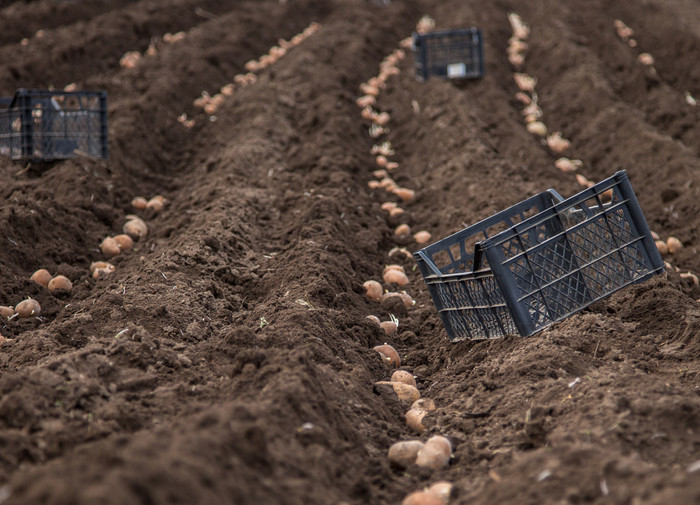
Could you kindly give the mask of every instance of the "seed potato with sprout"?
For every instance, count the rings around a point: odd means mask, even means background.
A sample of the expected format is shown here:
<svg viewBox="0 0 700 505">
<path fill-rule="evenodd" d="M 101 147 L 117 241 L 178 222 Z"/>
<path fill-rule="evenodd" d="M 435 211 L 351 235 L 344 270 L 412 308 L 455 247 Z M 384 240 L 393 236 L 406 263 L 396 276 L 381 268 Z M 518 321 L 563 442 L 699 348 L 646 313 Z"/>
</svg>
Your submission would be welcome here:
<svg viewBox="0 0 700 505">
<path fill-rule="evenodd" d="M 14 317 L 16 313 L 13 307 L 5 306 L 0 306 L 0 319 L 9 320 L 13 317 Z"/>
<path fill-rule="evenodd" d="M 41 313 L 41 307 L 37 300 L 30 298 L 27 299 L 22 301 L 15 306 L 15 311 L 19 318 L 27 318 L 35 316 L 39 316 Z"/>
<path fill-rule="evenodd" d="M 376 351 L 381 355 L 383 361 L 397 368 L 400 366 L 401 362 L 400 357 L 398 353 L 394 347 L 386 343 L 375 347 L 372 349 Z"/>
<path fill-rule="evenodd" d="M 391 382 L 401 382 L 415 387 L 417 386 L 415 378 L 412 374 L 404 370 L 397 370 L 392 374 L 391 378 Z"/>
</svg>

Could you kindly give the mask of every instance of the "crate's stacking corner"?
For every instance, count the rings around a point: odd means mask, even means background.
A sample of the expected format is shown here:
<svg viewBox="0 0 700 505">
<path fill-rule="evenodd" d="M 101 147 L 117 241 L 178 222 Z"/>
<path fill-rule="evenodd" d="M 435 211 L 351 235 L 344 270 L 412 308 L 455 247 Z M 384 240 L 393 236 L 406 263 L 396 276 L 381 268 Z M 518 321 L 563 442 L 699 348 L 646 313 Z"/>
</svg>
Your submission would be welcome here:
<svg viewBox="0 0 700 505">
<path fill-rule="evenodd" d="M 553 190 L 546 191 L 425 248 L 414 254 L 450 339 L 480 339 L 495 338 L 510 334 L 530 335 L 581 310 L 630 284 L 643 281 L 663 270 L 664 266 L 626 174 L 622 171 L 565 201 Z"/>
<path fill-rule="evenodd" d="M 106 91 L 64 91 L 19 89 L 13 97 L 0 98 L 0 154 L 15 160 L 53 161 L 75 157 L 78 153 L 105 160 L 108 156 L 107 109 Z"/>
<path fill-rule="evenodd" d="M 425 81 L 432 75 L 447 79 L 473 79 L 482 77 L 484 73 L 484 66 L 482 36 L 481 30 L 474 28 L 453 30 L 437 31 L 421 34 L 413 33 L 413 44 L 416 75 L 418 79 Z"/>
</svg>

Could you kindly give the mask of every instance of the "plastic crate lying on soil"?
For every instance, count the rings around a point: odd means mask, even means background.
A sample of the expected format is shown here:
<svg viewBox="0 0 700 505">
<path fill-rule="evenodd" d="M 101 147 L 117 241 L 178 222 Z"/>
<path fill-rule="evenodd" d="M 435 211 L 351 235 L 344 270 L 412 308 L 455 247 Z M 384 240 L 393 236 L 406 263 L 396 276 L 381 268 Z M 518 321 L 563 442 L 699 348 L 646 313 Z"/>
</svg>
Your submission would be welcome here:
<svg viewBox="0 0 700 505">
<path fill-rule="evenodd" d="M 36 160 L 47 161 L 71 158 L 79 154 L 106 159 L 108 155 L 106 91 L 80 91 L 74 92 L 20 89 L 11 97 L 0 98 L 0 153 L 15 160 Z"/>
<path fill-rule="evenodd" d="M 474 28 L 456 30 L 438 31 L 423 34 L 413 33 L 413 44 L 416 76 L 421 80 L 425 81 L 432 75 L 448 79 L 469 79 L 482 77 L 484 73 L 482 35 L 481 30 Z"/>
<path fill-rule="evenodd" d="M 581 310 L 630 284 L 640 282 L 663 271 L 664 265 L 626 173 L 621 172 L 567 199 L 563 199 L 554 189 L 545 191 L 414 253 L 450 340 L 498 338 L 508 334 L 530 335 Z"/>
</svg>

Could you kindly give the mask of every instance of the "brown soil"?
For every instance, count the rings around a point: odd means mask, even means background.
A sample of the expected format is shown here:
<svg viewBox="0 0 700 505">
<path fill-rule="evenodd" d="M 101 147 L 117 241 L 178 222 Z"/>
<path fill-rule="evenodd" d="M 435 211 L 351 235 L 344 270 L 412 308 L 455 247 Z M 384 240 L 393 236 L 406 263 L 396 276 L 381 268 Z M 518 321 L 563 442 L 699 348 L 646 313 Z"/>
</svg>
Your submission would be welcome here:
<svg viewBox="0 0 700 505">
<path fill-rule="evenodd" d="M 0 504 L 397 504 L 409 492 L 442 478 L 455 482 L 452 504 L 700 504 L 700 478 L 688 468 L 700 458 L 700 289 L 674 270 L 700 272 L 700 108 L 686 104 L 685 93 L 699 97 L 700 6 L 691 0 L 591 1 L 584 8 L 571 1 L 395 0 L 388 5 L 360 0 L 218 1 L 0 1 L 3 24 L 0 52 L 0 96 L 21 87 L 105 89 L 109 97 L 110 161 L 81 159 L 30 168 L 1 158 L 0 215 L 0 304 L 13 305 L 30 295 L 42 304 L 42 316 L 3 323 L 0 350 Z M 580 190 L 573 176 L 554 169 L 554 156 L 524 128 L 505 51 L 511 32 L 506 15 L 514 8 L 532 28 L 525 70 L 535 76 L 546 123 L 572 141 L 571 155 L 584 161 L 584 174 L 595 182 L 626 168 L 651 228 L 663 237 L 678 236 L 685 246 L 662 275 L 626 290 L 532 337 L 450 344 L 413 260 L 404 259 L 416 305 L 409 309 L 366 301 L 362 282 L 381 278 L 395 225 L 379 207 L 389 196 L 366 188 L 374 166 L 367 126 L 354 102 L 360 84 L 378 73 L 379 63 L 427 12 L 441 28 L 479 26 L 485 33 L 486 76 L 465 85 L 414 79 L 410 54 L 380 96 L 378 109 L 392 113 L 388 138 L 396 151 L 396 182 L 417 191 L 402 220 L 441 238 L 550 186 L 567 196 Z M 438 432 L 451 438 L 456 451 L 449 467 L 439 471 L 391 468 L 385 454 L 394 441 L 414 437 L 404 423 L 405 406 L 373 382 L 389 379 L 391 371 L 371 347 L 387 341 L 400 351 L 404 368 L 417 376 L 419 391 L 438 405 L 422 438 Z M 133 196 L 159 193 L 169 200 L 163 212 L 141 212 L 151 231 L 131 252 L 117 256 L 113 275 L 95 280 L 87 273 L 90 262 L 103 259 L 98 247 L 104 236 L 120 233 Z M 211 120 L 191 103 L 204 91 L 214 93 L 282 37 L 288 39 L 316 20 L 322 28 L 258 76 L 258 83 L 235 91 Z M 177 30 L 188 33 L 184 41 L 165 45 L 132 69 L 120 69 L 119 57 Z M 53 294 L 28 279 L 38 267 L 68 276 L 75 285 L 71 293 Z M 391 311 L 400 318 L 399 334 L 389 338 L 364 317 L 371 313 L 387 319 Z M 634 29 L 638 47 L 630 48 L 615 35 L 613 19 L 621 19 Z M 640 51 L 654 54 L 656 74 L 636 61 Z M 177 122 L 183 112 L 197 120 L 192 130 Z"/>
</svg>

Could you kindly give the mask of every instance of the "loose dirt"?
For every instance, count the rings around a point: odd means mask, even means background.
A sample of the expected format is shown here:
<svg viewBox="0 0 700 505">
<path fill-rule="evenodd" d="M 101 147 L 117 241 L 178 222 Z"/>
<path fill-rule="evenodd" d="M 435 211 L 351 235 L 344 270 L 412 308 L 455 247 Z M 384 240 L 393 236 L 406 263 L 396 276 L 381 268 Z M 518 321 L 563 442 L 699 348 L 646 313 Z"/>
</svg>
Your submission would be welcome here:
<svg viewBox="0 0 700 505">
<path fill-rule="evenodd" d="M 700 6 L 687 0 L 605 1 L 479 2 L 461 0 L 349 1 L 76 1 L 0 2 L 4 30 L 0 39 L 0 95 L 11 95 L 19 87 L 101 89 L 109 92 L 109 161 L 81 158 L 39 167 L 0 159 L 0 305 L 15 305 L 30 295 L 42 304 L 41 317 L 2 322 L 0 353 L 0 504 L 398 504 L 406 494 L 443 478 L 455 484 L 450 504 L 548 504 L 613 503 L 640 505 L 700 503 L 700 396 L 700 289 L 680 272 L 700 272 L 700 108 L 690 105 L 686 96 L 699 97 Z M 652 230 L 684 242 L 664 274 L 623 291 L 532 337 L 450 343 L 413 260 L 402 258 L 416 305 L 408 309 L 366 301 L 362 282 L 380 277 L 392 246 L 419 247 L 412 241 L 397 244 L 391 233 L 399 222 L 430 231 L 434 241 L 552 186 L 567 197 L 581 189 L 573 176 L 554 168 L 555 155 L 525 129 L 505 49 L 512 32 L 506 16 L 513 9 L 532 27 L 524 70 L 535 77 L 545 122 L 571 141 L 571 156 L 583 160 L 582 173 L 595 182 L 626 169 Z M 417 82 L 410 51 L 379 97 L 376 109 L 391 113 L 388 136 L 400 165 L 391 176 L 418 196 L 401 217 L 389 219 L 380 203 L 397 198 L 366 186 L 377 166 L 370 151 L 374 142 L 355 102 L 359 85 L 378 73 L 380 61 L 412 33 L 422 14 L 433 16 L 439 29 L 479 26 L 484 32 L 486 76 L 461 85 L 435 79 Z M 387 341 L 401 352 L 402 368 L 416 375 L 420 392 L 439 407 L 425 418 L 426 434 L 448 435 L 455 449 L 451 465 L 440 471 L 391 468 L 386 455 L 391 443 L 416 436 L 404 424 L 405 405 L 375 385 L 393 372 L 371 348 Z M 235 93 L 210 117 L 192 103 L 204 91 L 214 94 L 282 38 L 288 40 L 315 21 L 321 28 Z M 127 214 L 141 214 L 151 229 L 132 251 L 114 258 L 115 273 L 96 280 L 87 271 L 104 237 L 120 233 Z M 53 294 L 28 279 L 38 267 L 71 278 L 72 292 Z M 131 198 L 159 194 L 169 199 L 163 211 L 133 211 Z M 155 41 L 159 50 L 128 70 L 118 64 L 125 51 L 144 51 Z M 388 337 L 364 317 L 372 313 L 384 320 L 399 316 L 398 334 Z M 636 49 L 615 35 L 615 18 L 635 29 Z M 636 60 L 642 51 L 655 56 L 655 73 Z M 181 31 L 185 39 L 165 45 L 162 36 Z M 177 120 L 182 113 L 196 121 L 190 129 Z"/>
</svg>

